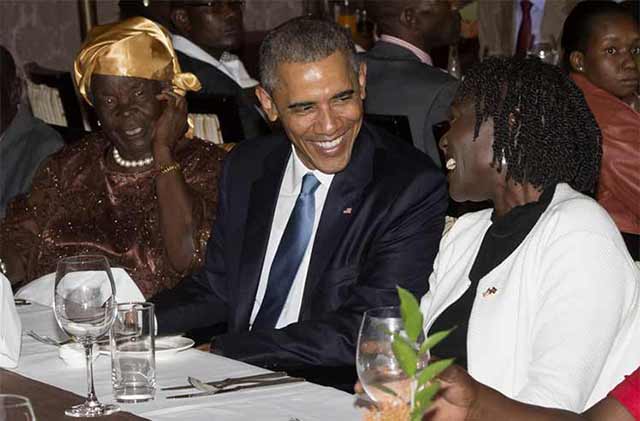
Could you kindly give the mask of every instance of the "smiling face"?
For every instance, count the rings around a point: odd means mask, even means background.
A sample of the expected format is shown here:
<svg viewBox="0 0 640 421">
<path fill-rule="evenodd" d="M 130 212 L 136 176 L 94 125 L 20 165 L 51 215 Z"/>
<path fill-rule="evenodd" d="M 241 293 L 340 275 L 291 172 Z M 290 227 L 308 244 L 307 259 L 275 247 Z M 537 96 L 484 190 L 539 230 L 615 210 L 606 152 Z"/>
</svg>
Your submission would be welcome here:
<svg viewBox="0 0 640 421">
<path fill-rule="evenodd" d="M 278 81 L 272 96 L 260 87 L 255 90 L 265 112 L 272 122 L 279 118 L 300 159 L 310 169 L 317 169 L 324 173 L 333 174 L 342 171 L 350 161 L 353 146 L 362 124 L 363 116 L 363 101 L 365 94 L 366 67 L 362 63 L 357 77 L 346 56 L 338 51 L 323 59 L 308 63 L 281 63 L 277 70 Z"/>
<path fill-rule="evenodd" d="M 151 155 L 152 136 L 155 123 L 162 113 L 162 104 L 156 97 L 162 90 L 162 82 L 139 78 L 119 76 L 93 75 L 91 82 L 91 92 L 95 108 L 102 127 L 103 132 L 118 150 L 123 158 L 130 160 L 136 160 L 145 158 Z"/>
<path fill-rule="evenodd" d="M 602 16 L 596 20 L 584 54 L 575 52 L 571 60 L 574 70 L 582 71 L 587 78 L 594 84 L 615 96 L 621 99 L 627 98 L 637 92 L 640 79 L 640 73 L 634 60 L 640 56 L 640 33 L 637 24 L 632 18 L 620 15 Z"/>
<path fill-rule="evenodd" d="M 454 103 L 451 108 L 450 128 L 440 141 L 440 147 L 444 152 L 446 161 L 455 160 L 455 168 L 448 171 L 449 191 L 451 198 L 457 202 L 493 200 L 498 186 L 503 183 L 505 170 L 500 173 L 492 164 L 493 158 L 493 149 L 494 125 L 491 119 L 481 125 L 478 137 L 474 139 L 474 131 L 476 119 L 473 103 L 469 102 Z"/>
</svg>

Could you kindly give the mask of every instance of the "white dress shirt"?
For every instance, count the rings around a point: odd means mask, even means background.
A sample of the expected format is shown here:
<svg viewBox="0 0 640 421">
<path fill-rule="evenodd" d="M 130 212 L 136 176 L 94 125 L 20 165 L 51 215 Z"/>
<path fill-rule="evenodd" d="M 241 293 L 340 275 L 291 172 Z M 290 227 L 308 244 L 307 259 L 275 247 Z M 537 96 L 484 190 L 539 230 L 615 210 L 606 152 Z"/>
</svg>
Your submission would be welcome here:
<svg viewBox="0 0 640 421">
<path fill-rule="evenodd" d="M 174 49 L 181 52 L 190 57 L 207 63 L 211 65 L 224 73 L 236 82 L 241 88 L 250 88 L 258 85 L 258 82 L 249 75 L 240 59 L 236 56 L 227 52 L 223 53 L 221 60 L 217 60 L 204 50 L 186 38 L 179 35 L 172 35 L 172 40 Z"/>
<path fill-rule="evenodd" d="M 545 0 L 529 0 L 532 4 L 530 11 L 532 28 L 531 31 L 533 39 L 533 43 L 545 42 L 547 40 L 541 40 L 541 31 L 544 14 Z M 514 3 L 514 32 L 513 36 L 514 42 L 514 49 L 516 48 L 518 41 L 518 36 L 523 16 L 521 2 L 521 0 L 516 0 Z"/>
<path fill-rule="evenodd" d="M 306 280 L 309 263 L 320 218 L 333 177 L 333 175 L 325 174 L 317 170 L 310 170 L 305 166 L 297 155 L 292 145 L 293 151 L 287 164 L 279 192 L 265 256 L 254 304 L 249 323 L 252 325 L 258 313 L 267 288 L 269 274 L 277 249 L 298 196 L 301 190 L 303 175 L 311 173 L 320 181 L 320 185 L 315 192 L 315 215 L 311 237 L 281 313 L 276 325 L 277 329 L 281 328 L 298 321 Z"/>
</svg>

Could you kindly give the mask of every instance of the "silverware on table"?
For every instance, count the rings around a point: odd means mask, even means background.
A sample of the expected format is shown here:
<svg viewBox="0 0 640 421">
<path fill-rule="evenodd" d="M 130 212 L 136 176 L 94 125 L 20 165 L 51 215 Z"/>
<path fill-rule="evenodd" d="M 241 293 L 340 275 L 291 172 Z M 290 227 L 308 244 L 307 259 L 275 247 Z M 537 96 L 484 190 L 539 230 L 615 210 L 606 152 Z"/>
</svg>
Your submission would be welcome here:
<svg viewBox="0 0 640 421">
<path fill-rule="evenodd" d="M 206 382 L 199 382 L 206 385 L 218 388 L 223 388 L 232 385 L 265 380 L 272 380 L 279 378 L 286 377 L 288 373 L 281 371 L 277 372 L 272 372 L 233 378 L 227 378 L 222 380 Z M 180 390 L 197 387 L 190 381 L 190 385 L 168 387 L 162 388 L 163 391 Z M 188 378 L 191 379 L 200 380 L 190 377 Z"/>
<path fill-rule="evenodd" d="M 49 345 L 54 346 L 58 346 L 64 345 L 73 341 L 71 338 L 64 340 L 60 341 L 46 335 L 41 335 L 32 330 L 27 330 L 25 333 L 32 338 L 37 341 Z"/>
<path fill-rule="evenodd" d="M 17 306 L 31 305 L 32 303 L 29 301 L 25 299 L 19 298 L 14 298 L 14 305 Z"/>
<path fill-rule="evenodd" d="M 169 396 L 165 399 L 178 399 L 200 397 L 210 396 L 242 390 L 247 389 L 258 388 L 279 385 L 306 381 L 303 378 L 289 377 L 267 381 L 263 381 L 251 384 L 243 384 L 231 387 L 223 388 L 213 391 L 203 392 Z"/>
</svg>

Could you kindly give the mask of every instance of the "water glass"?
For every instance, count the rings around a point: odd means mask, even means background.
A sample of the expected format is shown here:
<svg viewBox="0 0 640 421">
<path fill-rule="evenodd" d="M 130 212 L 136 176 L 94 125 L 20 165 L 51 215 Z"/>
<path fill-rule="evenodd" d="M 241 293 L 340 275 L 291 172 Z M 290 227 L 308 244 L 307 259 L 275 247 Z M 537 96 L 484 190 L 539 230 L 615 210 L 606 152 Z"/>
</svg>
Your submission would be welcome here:
<svg viewBox="0 0 640 421">
<path fill-rule="evenodd" d="M 116 319 L 112 327 L 110 336 L 113 392 L 115 399 L 119 402 L 131 403 L 148 401 L 154 399 L 156 386 L 155 365 L 155 328 L 154 307 L 152 303 L 143 302 L 141 303 L 126 303 L 118 304 Z"/>
<path fill-rule="evenodd" d="M 365 311 L 358 337 L 356 360 L 357 373 L 361 384 L 369 397 L 376 402 L 380 402 L 392 400 L 394 394 L 404 402 L 409 402 L 411 391 L 411 383 L 403 371 L 392 350 L 393 334 L 404 334 L 403 323 L 399 307 L 382 307 Z"/>
<path fill-rule="evenodd" d="M 30 400 L 24 396 L 9 394 L 0 394 L 0 421 L 35 421 L 36 419 Z"/>
</svg>

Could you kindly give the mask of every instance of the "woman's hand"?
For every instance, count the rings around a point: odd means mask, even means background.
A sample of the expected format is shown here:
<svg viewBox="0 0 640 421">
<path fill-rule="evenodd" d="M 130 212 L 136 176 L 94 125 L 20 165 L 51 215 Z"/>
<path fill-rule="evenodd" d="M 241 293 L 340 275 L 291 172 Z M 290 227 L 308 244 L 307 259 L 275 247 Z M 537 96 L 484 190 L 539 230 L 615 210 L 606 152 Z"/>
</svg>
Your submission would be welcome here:
<svg viewBox="0 0 640 421">
<path fill-rule="evenodd" d="M 478 384 L 462 367 L 453 364 L 437 377 L 441 384 L 441 388 L 436 399 L 424 419 L 431 421 L 462 421 L 466 420 L 471 412 L 472 407 L 477 397 L 478 389 Z"/>
<path fill-rule="evenodd" d="M 187 119 L 187 106 L 186 99 L 166 88 L 162 93 L 156 96 L 157 100 L 164 102 L 165 106 L 162 114 L 156 122 L 154 129 L 152 146 L 154 158 L 159 161 L 158 154 L 163 154 L 167 151 L 172 151 L 176 143 L 186 132 L 188 128 Z"/>
</svg>

